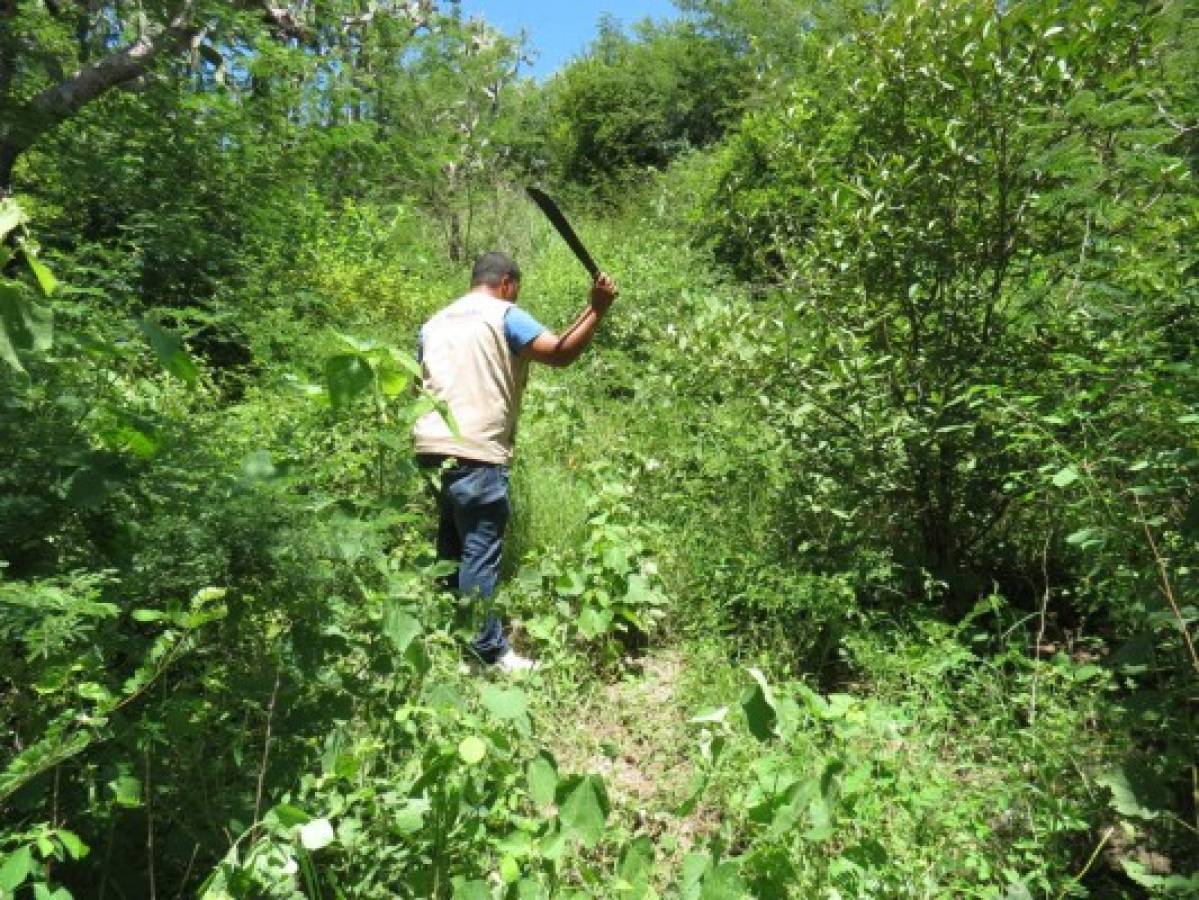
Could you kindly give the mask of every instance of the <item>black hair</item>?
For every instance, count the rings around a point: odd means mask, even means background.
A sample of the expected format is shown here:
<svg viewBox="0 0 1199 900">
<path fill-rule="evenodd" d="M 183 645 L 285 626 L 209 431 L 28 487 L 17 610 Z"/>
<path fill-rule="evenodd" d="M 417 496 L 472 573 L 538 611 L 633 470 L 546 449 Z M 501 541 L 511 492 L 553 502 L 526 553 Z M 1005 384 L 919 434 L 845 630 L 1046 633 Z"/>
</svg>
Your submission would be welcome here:
<svg viewBox="0 0 1199 900">
<path fill-rule="evenodd" d="M 478 257 L 473 267 L 471 287 L 483 285 L 494 288 L 499 286 L 505 276 L 518 283 L 521 278 L 520 269 L 512 258 L 506 254 L 499 252 L 487 252 Z"/>
</svg>

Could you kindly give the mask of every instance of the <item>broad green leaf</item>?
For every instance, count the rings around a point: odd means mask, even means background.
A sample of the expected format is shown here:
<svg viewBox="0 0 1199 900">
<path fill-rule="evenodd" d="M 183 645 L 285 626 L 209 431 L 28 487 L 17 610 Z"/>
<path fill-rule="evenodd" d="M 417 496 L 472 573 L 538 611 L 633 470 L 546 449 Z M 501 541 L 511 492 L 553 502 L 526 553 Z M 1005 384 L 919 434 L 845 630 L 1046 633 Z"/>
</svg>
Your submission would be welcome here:
<svg viewBox="0 0 1199 900">
<path fill-rule="evenodd" d="M 342 408 L 350 404 L 360 395 L 371 387 L 374 377 L 369 363 L 365 357 L 359 354 L 341 354 L 329 358 L 325 364 L 325 376 L 331 404 L 335 408 Z"/>
<path fill-rule="evenodd" d="M 144 319 L 139 322 L 139 327 L 162 365 L 168 372 L 188 384 L 194 384 L 200 372 L 184 347 L 181 337 L 172 331 L 148 319 Z"/>
<path fill-rule="evenodd" d="M 527 714 L 528 705 L 525 693 L 518 688 L 503 689 L 493 685 L 485 685 L 481 691 L 481 698 L 484 705 L 487 709 L 499 718 L 510 720 L 519 719 Z"/>
<path fill-rule="evenodd" d="M 130 808 L 141 807 L 142 783 L 138 778 L 131 774 L 122 774 L 110 781 L 109 786 L 113 793 L 115 801 L 119 806 Z"/>
<path fill-rule="evenodd" d="M 1152 820 L 1157 818 L 1160 813 L 1143 805 L 1125 769 L 1121 768 L 1107 773 L 1096 779 L 1099 784 L 1108 787 L 1112 794 L 1111 806 L 1122 815 L 1145 820 Z"/>
<path fill-rule="evenodd" d="M 406 372 L 389 365 L 381 365 L 376 369 L 380 390 L 384 396 L 391 398 L 398 397 L 408 390 L 411 383 L 411 376 Z"/>
<path fill-rule="evenodd" d="M 543 752 L 528 763 L 527 776 L 529 793 L 532 798 L 539 806 L 544 807 L 551 805 L 554 801 L 558 783 L 558 774 L 553 760 L 548 754 Z"/>
<path fill-rule="evenodd" d="M 0 280 L 0 357 L 16 370 L 25 372 L 16 351 L 41 352 L 49 349 L 53 344 L 53 317 L 51 312 L 28 299 L 25 288 L 15 282 Z"/>
<path fill-rule="evenodd" d="M 167 618 L 167 614 L 163 611 L 150 609 L 134 609 L 129 616 L 135 621 L 145 623 L 160 621 Z"/>
<path fill-rule="evenodd" d="M 747 724 L 752 734 L 760 741 L 766 741 L 774 738 L 778 717 L 777 709 L 770 687 L 759 669 L 751 667 L 748 670 L 754 682 L 746 691 L 742 698 L 742 707 L 746 717 Z"/>
<path fill-rule="evenodd" d="M 411 354 L 405 353 L 392 348 L 389 350 L 392 361 L 397 364 L 414 378 L 419 380 L 423 378 L 423 371 L 421 366 Z"/>
<path fill-rule="evenodd" d="M 519 863 L 512 856 L 505 856 L 502 860 L 500 866 L 500 876 L 504 884 L 510 885 L 515 883 L 520 879 L 521 873 Z"/>
<path fill-rule="evenodd" d="M 655 856 L 653 843 L 647 835 L 635 839 L 626 845 L 617 870 L 619 877 L 625 881 L 632 889 L 640 888 L 644 890 L 649 878 L 652 874 Z"/>
<path fill-rule="evenodd" d="M 722 863 L 714 868 L 704 878 L 699 900 L 742 900 L 747 894 L 747 889 L 740 876 L 738 865 L 730 861 Z"/>
<path fill-rule="evenodd" d="M 652 594 L 649 581 L 644 575 L 634 574 L 629 577 L 627 587 L 625 598 L 626 602 L 633 604 L 643 604 L 649 602 Z"/>
<path fill-rule="evenodd" d="M 586 588 L 586 584 L 582 576 L 579 572 L 573 570 L 558 576 L 555 581 L 555 589 L 558 594 L 567 597 L 574 597 L 582 594 Z"/>
<path fill-rule="evenodd" d="M 482 761 L 486 754 L 487 750 L 486 744 L 479 738 L 475 736 L 467 736 L 460 744 L 458 748 L 459 756 L 469 765 L 475 765 Z"/>
<path fill-rule="evenodd" d="M 33 863 L 32 853 L 28 846 L 23 846 L 8 855 L 0 866 L 0 889 L 11 894 L 25 882 L 32 869 Z"/>
<path fill-rule="evenodd" d="M 610 610 L 602 609 L 592 606 L 587 606 L 578 615 L 577 624 L 580 634 L 589 641 L 609 632 L 614 617 Z"/>
<path fill-rule="evenodd" d="M 594 847 L 602 837 L 608 813 L 608 803 L 602 780 L 597 776 L 585 776 L 579 780 L 576 786 L 568 794 L 560 810 L 560 818 L 565 828 L 574 835 L 587 847 Z"/>
<path fill-rule="evenodd" d="M 1068 486 L 1078 480 L 1079 476 L 1079 472 L 1075 466 L 1071 465 L 1058 471 L 1052 478 L 1052 484 L 1057 487 L 1062 488 Z"/>
<path fill-rule="evenodd" d="M 56 278 L 44 264 L 27 249 L 24 254 L 27 264 L 34 275 L 43 294 L 47 297 L 51 297 L 57 289 L 59 284 Z"/>
<path fill-rule="evenodd" d="M 404 654 L 412 642 L 423 630 L 421 623 L 404 609 L 396 599 L 392 598 L 387 601 L 384 609 L 383 628 L 384 632 L 395 648 L 397 653 Z"/>
<path fill-rule="evenodd" d="M 300 808 L 287 804 L 278 804 L 272 811 L 280 824 L 286 827 L 293 827 L 299 825 L 307 824 L 311 820 L 311 816 Z"/>
<path fill-rule="evenodd" d="M 393 820 L 396 827 L 401 833 L 407 835 L 416 833 L 423 828 L 425 816 L 431 807 L 430 801 L 420 798 L 410 800 L 395 813 Z"/>
<path fill-rule="evenodd" d="M 455 882 L 452 896 L 453 900 L 492 900 L 491 892 L 486 882 L 481 880 Z"/>
</svg>

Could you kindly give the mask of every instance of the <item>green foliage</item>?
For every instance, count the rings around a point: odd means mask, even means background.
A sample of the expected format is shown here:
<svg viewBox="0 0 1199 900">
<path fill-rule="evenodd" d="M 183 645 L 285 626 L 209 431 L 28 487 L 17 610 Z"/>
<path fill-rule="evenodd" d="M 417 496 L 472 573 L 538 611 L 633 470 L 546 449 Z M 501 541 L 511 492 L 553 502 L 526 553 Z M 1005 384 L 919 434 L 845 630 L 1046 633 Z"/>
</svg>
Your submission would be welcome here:
<svg viewBox="0 0 1199 900">
<path fill-rule="evenodd" d="M 548 129 L 549 146 L 557 173 L 567 181 L 614 197 L 623 180 L 648 168 L 661 168 L 686 149 L 710 145 L 721 137 L 743 94 L 743 70 L 723 46 L 685 24 L 640 23 L 631 38 L 613 20 L 601 21 L 600 35 L 585 56 L 569 65 L 551 81 L 546 91 L 550 110 Z"/>
<path fill-rule="evenodd" d="M 130 86 L 75 109 L 51 131 L 27 115 L 33 95 L 162 23 L 169 4 L 98 4 L 85 24 L 61 13 L 70 4 L 0 4 L 0 177 L 30 124 L 0 221 L 0 641 L 0 895 L 372 897 L 1169 896 L 1193 891 L 1196 464 L 1196 35 L 1193 3 L 824 3 L 688 0 L 682 23 L 603 28 L 588 54 L 543 86 L 520 78 L 521 42 L 426 4 L 294 4 L 299 34 L 281 43 L 257 5 L 196 3 L 206 34 Z M 523 302 L 552 328 L 571 322 L 587 293 L 576 263 L 515 186 L 549 176 L 609 208 L 579 225 L 623 291 L 590 352 L 567 372 L 537 372 L 524 401 L 503 609 L 543 669 L 516 682 L 461 668 L 459 612 L 433 556 L 427 485 L 410 461 L 410 422 L 434 406 L 413 387 L 416 325 L 465 286 L 461 262 L 484 246 L 514 250 L 525 268 Z"/>
</svg>

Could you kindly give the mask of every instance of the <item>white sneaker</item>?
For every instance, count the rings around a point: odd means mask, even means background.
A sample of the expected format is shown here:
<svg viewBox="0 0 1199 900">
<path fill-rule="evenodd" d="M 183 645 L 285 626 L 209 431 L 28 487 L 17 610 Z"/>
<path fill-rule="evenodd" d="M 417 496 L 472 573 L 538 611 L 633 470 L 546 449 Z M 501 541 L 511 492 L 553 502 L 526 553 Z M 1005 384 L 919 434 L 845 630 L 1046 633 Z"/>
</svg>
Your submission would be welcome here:
<svg viewBox="0 0 1199 900">
<path fill-rule="evenodd" d="M 539 669 L 539 663 L 531 659 L 521 656 L 510 649 L 494 663 L 500 671 L 509 674 L 532 672 Z"/>
</svg>

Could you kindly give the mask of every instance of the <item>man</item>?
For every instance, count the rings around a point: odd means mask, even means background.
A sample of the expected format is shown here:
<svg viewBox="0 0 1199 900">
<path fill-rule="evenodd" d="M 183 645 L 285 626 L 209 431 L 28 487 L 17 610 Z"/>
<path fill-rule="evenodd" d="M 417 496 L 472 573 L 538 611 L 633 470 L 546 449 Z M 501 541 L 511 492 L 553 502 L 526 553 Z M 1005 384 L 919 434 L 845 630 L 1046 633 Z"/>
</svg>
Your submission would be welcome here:
<svg viewBox="0 0 1199 900">
<path fill-rule="evenodd" d="M 499 575 L 504 531 L 509 517 L 509 471 L 520 404 L 531 361 L 564 368 L 580 356 L 618 293 L 610 277 L 601 273 L 590 288 L 589 304 L 562 337 L 551 332 L 514 304 L 520 292 L 521 272 L 509 255 L 492 252 L 479 257 L 473 269 L 470 292 L 431 318 L 420 330 L 420 355 L 425 389 L 447 405 L 458 430 L 457 436 L 438 411 L 423 416 L 413 425 L 414 447 L 420 465 L 440 467 L 438 556 L 459 563 L 456 579 L 458 592 L 485 606 L 482 627 L 471 648 L 481 661 L 511 672 L 531 670 L 536 664 L 514 652 L 505 637 L 502 623 L 490 608 Z"/>
</svg>

